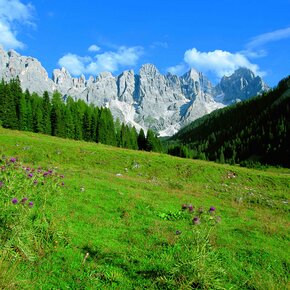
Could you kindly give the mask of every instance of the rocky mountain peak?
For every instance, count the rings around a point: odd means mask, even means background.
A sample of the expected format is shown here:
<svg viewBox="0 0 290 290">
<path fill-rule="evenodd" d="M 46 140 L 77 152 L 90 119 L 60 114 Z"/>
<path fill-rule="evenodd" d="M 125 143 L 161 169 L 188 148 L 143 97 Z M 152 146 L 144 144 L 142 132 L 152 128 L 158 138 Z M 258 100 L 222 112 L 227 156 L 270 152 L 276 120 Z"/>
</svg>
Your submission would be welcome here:
<svg viewBox="0 0 290 290">
<path fill-rule="evenodd" d="M 114 76 L 109 72 L 100 73 L 96 78 L 90 76 L 87 81 L 84 75 L 77 78 L 72 77 L 65 68 L 55 69 L 51 80 L 39 61 L 35 58 L 23 56 L 12 50 L 7 52 L 0 47 L 0 77 L 7 81 L 18 76 L 23 90 L 27 89 L 31 92 L 35 92 L 42 95 L 45 90 L 51 94 L 57 89 L 64 97 L 71 96 L 76 100 L 80 99 L 98 106 L 107 106 L 111 109 L 113 116 L 121 121 L 146 130 L 151 128 L 163 135 L 172 135 L 183 126 L 208 113 L 238 99 L 245 99 L 255 95 L 268 88 L 268 87 L 259 76 L 255 76 L 250 70 L 243 68 L 238 69 L 234 74 L 228 77 L 223 77 L 220 83 L 215 87 L 204 74 L 193 68 L 180 77 L 172 74 L 162 75 L 153 64 L 143 64 L 138 75 L 132 70 L 125 71 L 118 76 Z"/>
<path fill-rule="evenodd" d="M 141 77 L 144 76 L 142 77 L 146 76 L 155 77 L 156 75 L 160 75 L 160 73 L 156 67 L 152 64 L 145 64 L 141 66 L 140 71 L 140 73 L 139 71 Z"/>
<path fill-rule="evenodd" d="M 240 100 L 244 100 L 250 97 L 258 94 L 269 89 L 269 88 L 264 82 L 260 76 L 256 76 L 250 69 L 246 68 L 238 68 L 232 75 L 228 76 L 224 76 L 221 80 L 218 86 L 224 94 L 223 101 L 226 103 L 234 102 Z"/>
</svg>

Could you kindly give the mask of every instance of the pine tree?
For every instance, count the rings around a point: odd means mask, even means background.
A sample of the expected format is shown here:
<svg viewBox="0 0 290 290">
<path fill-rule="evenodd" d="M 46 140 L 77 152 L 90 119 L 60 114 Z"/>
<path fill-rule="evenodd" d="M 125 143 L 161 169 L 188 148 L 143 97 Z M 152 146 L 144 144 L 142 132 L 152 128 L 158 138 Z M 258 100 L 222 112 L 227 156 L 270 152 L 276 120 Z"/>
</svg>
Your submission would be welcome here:
<svg viewBox="0 0 290 290">
<path fill-rule="evenodd" d="M 16 110 L 16 105 L 15 100 L 11 92 L 9 84 L 5 84 L 3 80 L 2 81 L 0 88 L 1 88 L 0 95 L 0 105 L 1 109 L 0 113 L 0 117 L 2 125 L 4 128 L 17 129 L 18 127 L 18 120 Z"/>
<path fill-rule="evenodd" d="M 43 129 L 43 133 L 50 135 L 51 135 L 51 104 L 48 92 L 46 90 L 43 95 L 42 109 L 43 113 L 43 121 L 42 125 Z"/>
<path fill-rule="evenodd" d="M 33 119 L 32 106 L 31 102 L 32 102 L 31 96 L 28 90 L 26 90 L 25 93 L 26 109 L 26 122 L 27 130 L 29 131 L 33 131 Z"/>
<path fill-rule="evenodd" d="M 57 92 L 55 92 L 52 97 L 52 102 L 51 119 L 51 123 L 52 135 L 54 136 L 65 137 L 64 127 L 62 113 L 62 108 L 63 104 L 61 99 L 61 95 Z"/>
<path fill-rule="evenodd" d="M 146 139 L 145 134 L 143 129 L 141 128 L 139 132 L 139 134 L 137 140 L 139 150 L 146 150 Z"/>
<path fill-rule="evenodd" d="M 83 138 L 86 141 L 92 141 L 92 115 L 89 107 L 87 107 L 85 112 L 84 113 L 82 120 Z"/>
</svg>

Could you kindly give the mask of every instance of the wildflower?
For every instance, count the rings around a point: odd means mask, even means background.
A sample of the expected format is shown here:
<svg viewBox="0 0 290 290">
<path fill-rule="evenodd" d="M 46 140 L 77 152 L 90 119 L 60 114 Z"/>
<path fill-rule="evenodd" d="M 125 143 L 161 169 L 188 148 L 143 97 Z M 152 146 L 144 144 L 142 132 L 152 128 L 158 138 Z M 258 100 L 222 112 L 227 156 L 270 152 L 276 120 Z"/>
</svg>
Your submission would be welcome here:
<svg viewBox="0 0 290 290">
<path fill-rule="evenodd" d="M 34 203 L 30 201 L 28 205 L 30 206 L 28 207 L 33 207 L 34 204 L 32 204 Z"/>
<path fill-rule="evenodd" d="M 28 175 L 29 178 L 32 178 L 33 176 L 32 172 L 31 174 L 30 172 Z"/>
<path fill-rule="evenodd" d="M 12 163 L 15 163 L 16 161 L 16 157 L 15 159 L 14 157 L 10 159 L 11 164 Z"/>
<path fill-rule="evenodd" d="M 39 182 L 36 180 L 34 180 L 33 183 L 36 184 Z"/>
<path fill-rule="evenodd" d="M 189 206 L 188 204 L 188 209 L 190 213 L 194 212 L 194 208 L 192 204 L 190 204 Z"/>
<path fill-rule="evenodd" d="M 60 175 L 60 178 L 64 178 L 64 175 Z"/>
<path fill-rule="evenodd" d="M 44 172 L 43 175 L 45 178 L 48 174 L 49 176 L 49 172 Z"/>
<path fill-rule="evenodd" d="M 192 221 L 194 225 L 196 225 L 200 224 L 200 220 L 199 217 L 194 217 Z"/>
<path fill-rule="evenodd" d="M 209 210 L 209 212 L 213 212 L 217 209 L 215 207 L 211 206 Z"/>
<path fill-rule="evenodd" d="M 186 210 L 188 206 L 186 205 L 188 204 L 182 204 L 182 210 Z"/>
<path fill-rule="evenodd" d="M 18 202 L 17 198 L 13 198 L 11 202 L 14 204 L 18 203 Z"/>
<path fill-rule="evenodd" d="M 48 172 L 50 175 L 53 171 L 54 170 L 48 170 Z"/>
<path fill-rule="evenodd" d="M 23 199 L 22 197 L 21 203 L 23 204 L 29 199 L 25 197 Z"/>
<path fill-rule="evenodd" d="M 30 171 L 30 168 L 28 167 L 27 166 L 26 171 Z"/>
<path fill-rule="evenodd" d="M 61 186 L 64 186 L 65 185 L 63 181 L 61 184 Z"/>
</svg>

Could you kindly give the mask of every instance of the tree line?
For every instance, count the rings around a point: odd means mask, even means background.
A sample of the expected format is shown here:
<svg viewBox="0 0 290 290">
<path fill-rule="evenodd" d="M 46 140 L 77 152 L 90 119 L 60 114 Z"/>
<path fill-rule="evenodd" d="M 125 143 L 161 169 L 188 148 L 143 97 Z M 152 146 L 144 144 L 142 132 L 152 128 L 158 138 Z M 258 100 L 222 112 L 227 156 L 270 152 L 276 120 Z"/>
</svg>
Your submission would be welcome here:
<svg viewBox="0 0 290 290">
<path fill-rule="evenodd" d="M 195 121 L 188 126 L 182 129 L 174 136 L 169 141 L 168 153 L 174 155 L 216 161 L 222 163 L 248 165 L 256 163 L 290 167 L 290 76 L 280 81 L 276 88 L 255 97 L 228 107 L 218 110 Z"/>
<path fill-rule="evenodd" d="M 115 122 L 109 108 L 97 107 L 91 104 L 89 105 L 82 100 L 75 101 L 70 96 L 64 102 L 62 96 L 59 92 L 54 92 L 51 98 L 47 91 L 41 96 L 35 93 L 31 93 L 27 90 L 23 92 L 18 78 L 5 83 L 3 79 L 0 84 L 0 125 L 6 128 L 45 134 L 60 137 L 99 143 L 131 149 L 161 152 L 162 148 L 160 141 L 154 132 L 149 128 L 146 135 L 142 128 L 138 133 L 135 128 L 122 123 L 117 119 Z"/>
</svg>

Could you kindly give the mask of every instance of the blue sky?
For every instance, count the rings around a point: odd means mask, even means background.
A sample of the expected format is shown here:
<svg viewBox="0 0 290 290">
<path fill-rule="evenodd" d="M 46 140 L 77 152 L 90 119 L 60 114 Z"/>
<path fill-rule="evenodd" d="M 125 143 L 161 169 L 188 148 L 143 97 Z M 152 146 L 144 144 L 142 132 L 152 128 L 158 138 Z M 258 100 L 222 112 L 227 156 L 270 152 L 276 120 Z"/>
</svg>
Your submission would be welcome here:
<svg viewBox="0 0 290 290">
<path fill-rule="evenodd" d="M 229 0 L 209 1 L 181 0 L 177 1 L 155 0 L 140 1 L 88 0 L 77 1 L 37 0 L 0 0 L 0 43 L 7 50 L 12 48 L 24 55 L 36 57 L 47 70 L 50 76 L 54 68 L 65 66 L 72 75 L 96 75 L 102 71 L 110 71 L 115 75 L 126 69 L 134 69 L 137 73 L 142 63 L 154 63 L 161 73 L 171 72 L 179 75 L 193 67 L 209 76 L 212 81 L 217 82 L 222 75 L 228 75 L 240 66 L 248 67 L 258 74 L 262 75 L 266 82 L 272 86 L 290 73 L 290 0 Z"/>
</svg>

